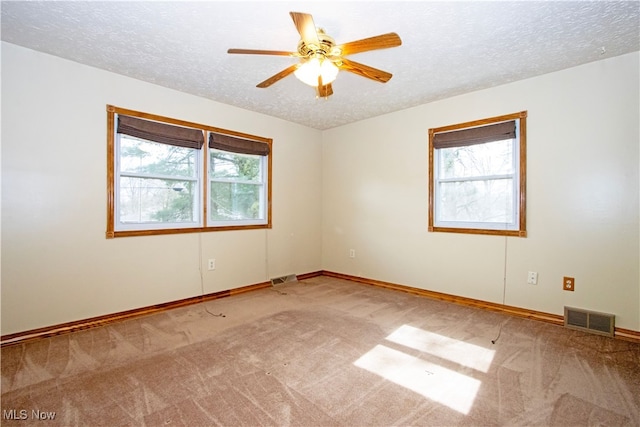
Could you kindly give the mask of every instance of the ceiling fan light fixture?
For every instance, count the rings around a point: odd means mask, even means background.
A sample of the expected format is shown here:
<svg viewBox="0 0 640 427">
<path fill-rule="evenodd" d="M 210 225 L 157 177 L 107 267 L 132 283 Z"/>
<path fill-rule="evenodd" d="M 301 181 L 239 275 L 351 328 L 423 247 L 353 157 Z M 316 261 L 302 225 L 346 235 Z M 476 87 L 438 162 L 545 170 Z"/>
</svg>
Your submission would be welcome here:
<svg viewBox="0 0 640 427">
<path fill-rule="evenodd" d="M 335 40 L 322 29 L 315 26 L 313 18 L 310 14 L 298 12 L 289 12 L 300 38 L 296 52 L 273 50 L 243 49 L 227 49 L 229 54 L 250 54 L 284 56 L 300 58 L 301 62 L 291 65 L 255 86 L 261 88 L 266 88 L 286 77 L 293 74 L 304 83 L 315 88 L 318 97 L 327 98 L 333 94 L 332 82 L 336 79 L 338 72 L 342 70 L 385 84 L 392 77 L 391 73 L 349 60 L 345 56 L 363 52 L 400 46 L 402 42 L 399 36 L 393 32 L 336 45 Z"/>
<path fill-rule="evenodd" d="M 314 87 L 318 87 L 318 78 L 322 77 L 323 86 L 332 83 L 336 79 L 339 69 L 333 62 L 323 57 L 312 57 L 298 67 L 294 74 L 299 80 L 306 84 Z"/>
</svg>

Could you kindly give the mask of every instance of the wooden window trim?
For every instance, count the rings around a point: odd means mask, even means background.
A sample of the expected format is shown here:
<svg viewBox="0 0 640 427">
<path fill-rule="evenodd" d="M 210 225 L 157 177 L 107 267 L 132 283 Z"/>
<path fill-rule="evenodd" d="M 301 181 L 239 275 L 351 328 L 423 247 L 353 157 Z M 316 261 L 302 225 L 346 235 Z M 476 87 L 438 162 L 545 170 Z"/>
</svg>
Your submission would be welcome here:
<svg viewBox="0 0 640 427">
<path fill-rule="evenodd" d="M 256 229 L 272 229 L 272 156 L 273 150 L 272 139 L 211 126 L 133 110 L 107 105 L 107 211 L 106 238 L 177 234 Z M 208 180 L 206 176 L 208 168 L 208 154 L 203 154 L 203 170 L 200 178 L 202 189 L 201 214 L 203 215 L 201 227 L 115 231 L 115 118 L 116 114 L 130 116 L 172 124 L 200 129 L 204 131 L 227 135 L 262 142 L 268 144 L 270 153 L 267 158 L 266 224 L 261 224 L 218 226 L 207 226 L 208 206 L 207 202 L 208 186 Z M 203 150 L 209 150 L 205 143 Z"/>
<path fill-rule="evenodd" d="M 521 111 L 521 112 L 441 127 L 429 129 L 429 194 L 428 207 L 429 211 L 428 224 L 428 232 L 443 232 L 469 234 L 492 235 L 520 237 L 527 237 L 526 222 L 526 128 L 526 119 L 528 115 L 527 111 Z M 434 155 L 433 138 L 436 133 L 444 132 L 491 124 L 515 119 L 519 119 L 519 175 L 519 230 L 500 230 L 469 228 L 458 228 L 438 227 L 434 226 L 435 203 L 434 184 Z"/>
</svg>

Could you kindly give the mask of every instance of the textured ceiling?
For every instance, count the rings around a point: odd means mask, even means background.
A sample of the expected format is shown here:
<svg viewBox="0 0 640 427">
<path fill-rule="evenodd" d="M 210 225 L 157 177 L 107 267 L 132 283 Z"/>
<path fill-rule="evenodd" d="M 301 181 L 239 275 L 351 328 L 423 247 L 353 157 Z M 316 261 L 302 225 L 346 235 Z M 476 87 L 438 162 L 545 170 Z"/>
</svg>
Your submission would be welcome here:
<svg viewBox="0 0 640 427">
<path fill-rule="evenodd" d="M 1 37 L 4 41 L 223 103 L 281 118 L 317 129 L 326 129 L 464 93 L 494 86 L 606 58 L 640 50 L 640 2 L 570 1 L 444 1 L 326 1 L 322 2 L 248 1 L 199 1 L 195 2 L 117 1 L 58 2 L 2 1 Z M 350 59 L 390 72 L 394 77 L 385 85 L 342 71 L 333 85 L 334 95 L 327 99 L 316 99 L 314 89 L 301 83 L 292 75 L 265 89 L 255 88 L 256 84 L 296 62 L 295 58 L 279 56 L 228 55 L 227 48 L 242 48 L 295 51 L 299 36 L 289 15 L 290 11 L 311 13 L 317 27 L 324 28 L 339 44 L 394 31 L 402 38 L 403 46 L 352 55 Z"/>
</svg>

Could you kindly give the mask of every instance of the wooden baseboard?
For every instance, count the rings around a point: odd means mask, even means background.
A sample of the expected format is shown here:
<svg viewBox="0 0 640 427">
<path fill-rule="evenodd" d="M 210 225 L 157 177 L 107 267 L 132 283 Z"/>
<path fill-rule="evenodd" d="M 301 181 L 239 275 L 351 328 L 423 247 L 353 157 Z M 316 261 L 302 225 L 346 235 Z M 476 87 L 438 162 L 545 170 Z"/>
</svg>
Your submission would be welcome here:
<svg viewBox="0 0 640 427">
<path fill-rule="evenodd" d="M 105 325 L 118 321 L 124 320 L 203 302 L 240 294 L 260 289 L 266 288 L 271 286 L 271 282 L 264 282 L 228 290 L 222 291 L 165 303 L 129 310 L 80 320 L 1 336 L 0 341 L 0 347 L 21 343 L 26 341 L 60 335 Z M 313 272 L 297 275 L 298 280 L 302 280 L 323 275 L 321 270 Z"/>
<path fill-rule="evenodd" d="M 344 274 L 323 270 L 322 275 L 351 281 L 373 286 L 396 290 L 412 294 L 439 300 L 482 309 L 494 311 L 535 320 L 542 321 L 562 326 L 564 325 L 564 316 L 558 315 L 511 306 L 494 303 L 463 297 L 402 285 Z M 640 343 L 640 332 L 628 329 L 615 327 L 615 337 L 619 339 Z"/>
<path fill-rule="evenodd" d="M 319 271 L 308 273 L 297 275 L 297 279 L 300 280 L 310 279 L 310 278 L 322 276 L 323 275 L 323 271 L 319 270 L 321 271 Z"/>
<path fill-rule="evenodd" d="M 0 346 L 4 346 L 22 343 L 26 341 L 60 335 L 105 325 L 119 321 L 156 313 L 176 308 L 213 300 L 265 288 L 271 286 L 270 282 L 264 282 L 234 289 L 222 291 L 160 304 L 104 315 L 56 325 L 10 334 L 4 335 L 0 337 Z"/>
<path fill-rule="evenodd" d="M 37 339 L 60 335 L 105 325 L 119 321 L 190 305 L 249 292 L 270 287 L 270 282 L 263 282 L 234 289 L 217 292 L 170 302 L 75 321 L 6 335 L 0 336 L 0 346 L 13 345 Z M 404 292 L 416 295 L 459 304 L 513 315 L 560 325 L 564 325 L 563 316 L 488 302 L 391 283 L 324 270 L 297 275 L 298 281 L 320 276 L 333 277 L 350 281 Z M 640 332 L 616 327 L 615 332 L 616 338 L 640 343 Z"/>
<path fill-rule="evenodd" d="M 628 329 L 623 328 L 615 327 L 615 337 L 621 339 L 638 343 L 640 343 L 640 332 Z"/>
</svg>

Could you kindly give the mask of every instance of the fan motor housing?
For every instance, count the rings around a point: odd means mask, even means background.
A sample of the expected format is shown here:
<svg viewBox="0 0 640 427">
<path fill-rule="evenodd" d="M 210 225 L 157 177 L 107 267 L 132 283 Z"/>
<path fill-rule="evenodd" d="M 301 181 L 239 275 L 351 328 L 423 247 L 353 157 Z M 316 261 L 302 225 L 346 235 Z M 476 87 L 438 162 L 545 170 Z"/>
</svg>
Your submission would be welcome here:
<svg viewBox="0 0 640 427">
<path fill-rule="evenodd" d="M 314 44 L 308 44 L 303 40 L 299 41 L 297 50 L 300 55 L 304 57 L 311 57 L 317 54 L 321 54 L 322 56 L 326 56 L 332 53 L 331 51 L 335 46 L 335 40 L 324 32 L 324 30 L 320 28 L 317 29 L 317 35 L 320 43 L 319 47 Z"/>
</svg>

